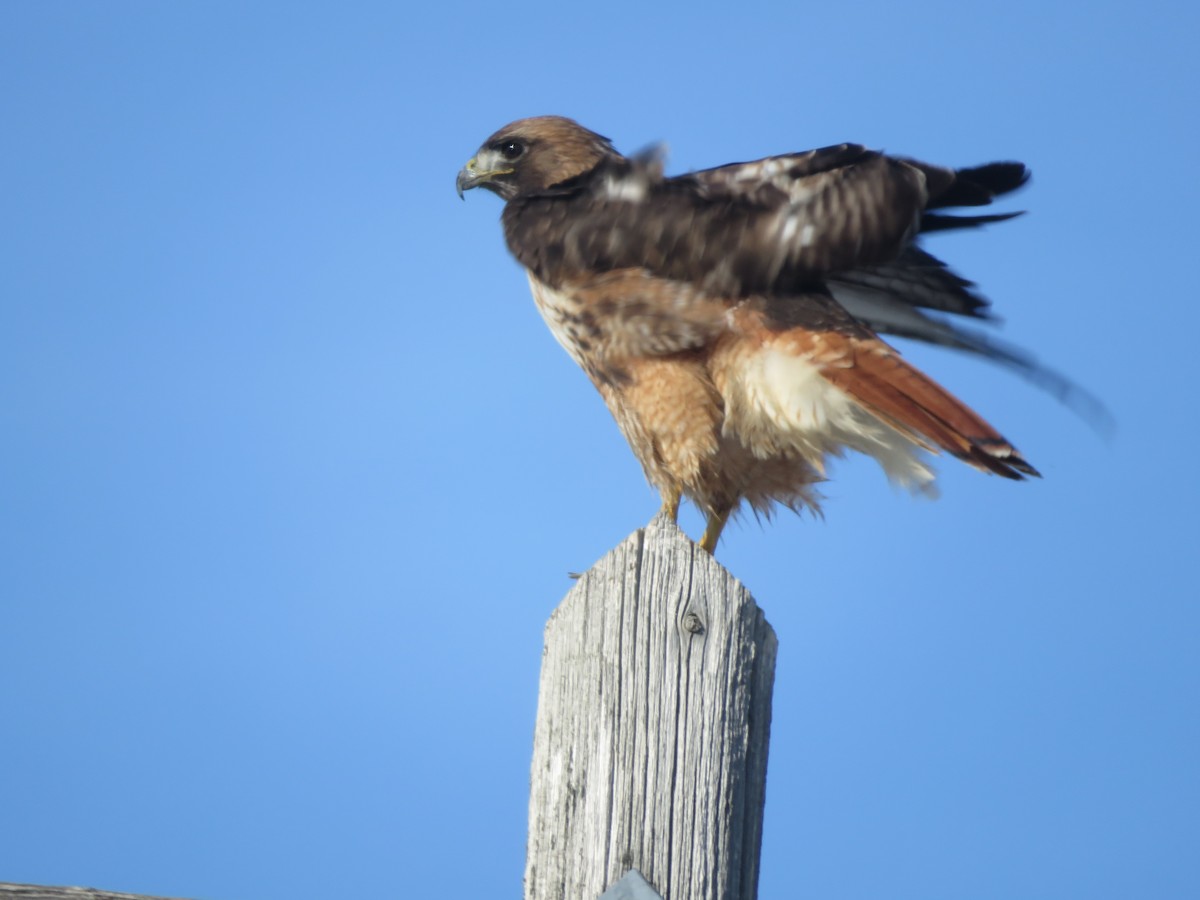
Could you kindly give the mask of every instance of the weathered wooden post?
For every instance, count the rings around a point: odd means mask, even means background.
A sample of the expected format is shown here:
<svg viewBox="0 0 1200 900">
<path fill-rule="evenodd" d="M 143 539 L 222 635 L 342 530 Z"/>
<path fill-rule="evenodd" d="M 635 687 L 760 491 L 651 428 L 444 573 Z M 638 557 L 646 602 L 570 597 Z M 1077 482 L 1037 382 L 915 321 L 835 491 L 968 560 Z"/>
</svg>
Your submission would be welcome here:
<svg viewBox="0 0 1200 900">
<path fill-rule="evenodd" d="M 118 892 L 112 892 L 82 887 L 55 887 L 4 882 L 0 884 L 0 897 L 4 900 L 170 900 L 170 898 L 162 898 Z"/>
<path fill-rule="evenodd" d="M 661 516 L 626 540 L 581 577 L 547 623 L 533 758 L 525 887 L 525 900 L 595 900 L 630 868 L 637 869 L 665 900 L 754 900 L 757 891 L 776 637 L 745 587 Z"/>
</svg>

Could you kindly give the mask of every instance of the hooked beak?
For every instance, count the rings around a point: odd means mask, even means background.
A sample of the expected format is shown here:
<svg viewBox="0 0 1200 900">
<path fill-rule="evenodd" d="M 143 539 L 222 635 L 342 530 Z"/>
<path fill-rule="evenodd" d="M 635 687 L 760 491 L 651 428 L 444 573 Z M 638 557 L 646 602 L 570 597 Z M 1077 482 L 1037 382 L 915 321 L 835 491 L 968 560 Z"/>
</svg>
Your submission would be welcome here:
<svg viewBox="0 0 1200 900">
<path fill-rule="evenodd" d="M 513 169 L 509 168 L 493 169 L 479 168 L 478 156 L 468 161 L 458 174 L 456 180 L 456 190 L 460 199 L 465 199 L 464 192 L 486 183 L 498 175 L 512 174 Z"/>
</svg>

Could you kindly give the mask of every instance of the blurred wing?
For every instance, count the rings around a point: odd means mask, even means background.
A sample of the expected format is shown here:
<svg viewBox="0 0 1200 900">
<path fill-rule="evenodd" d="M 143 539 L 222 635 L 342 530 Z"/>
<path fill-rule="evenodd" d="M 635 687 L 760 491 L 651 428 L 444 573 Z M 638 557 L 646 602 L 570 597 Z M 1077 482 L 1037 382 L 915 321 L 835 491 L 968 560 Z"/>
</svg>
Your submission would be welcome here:
<svg viewBox="0 0 1200 900">
<path fill-rule="evenodd" d="M 519 260 L 542 281 L 551 285 L 612 270 L 640 268 L 660 278 L 691 284 L 714 296 L 737 298 L 753 295 L 798 293 L 831 272 L 884 263 L 894 258 L 918 229 L 925 202 L 924 177 L 914 166 L 853 145 L 726 166 L 674 178 L 663 178 L 659 166 L 626 160 L 608 162 L 569 194 L 570 185 L 551 194 L 514 200 L 505 208 L 504 219 L 510 246 Z"/>
<path fill-rule="evenodd" d="M 1116 430 L 1112 415 L 1098 398 L 1058 372 L 1037 361 L 1036 357 L 1020 348 L 973 329 L 966 328 L 938 314 L 945 313 L 989 321 L 988 301 L 974 290 L 974 283 L 960 277 L 935 257 L 914 246 L 909 248 L 893 263 L 841 273 L 828 279 L 828 286 L 834 298 L 857 319 L 879 333 L 913 339 L 978 355 L 1009 369 L 1044 390 L 1086 420 L 1096 430 L 1107 435 Z"/>
<path fill-rule="evenodd" d="M 858 145 L 845 144 L 799 153 L 722 166 L 671 179 L 669 185 L 690 191 L 719 209 L 735 209 L 753 224 L 734 248 L 734 268 L 758 272 L 738 295 L 757 292 L 784 293 L 808 286 L 813 278 L 834 271 L 885 262 L 895 256 L 917 230 L 926 200 L 924 178 L 915 167 Z"/>
</svg>

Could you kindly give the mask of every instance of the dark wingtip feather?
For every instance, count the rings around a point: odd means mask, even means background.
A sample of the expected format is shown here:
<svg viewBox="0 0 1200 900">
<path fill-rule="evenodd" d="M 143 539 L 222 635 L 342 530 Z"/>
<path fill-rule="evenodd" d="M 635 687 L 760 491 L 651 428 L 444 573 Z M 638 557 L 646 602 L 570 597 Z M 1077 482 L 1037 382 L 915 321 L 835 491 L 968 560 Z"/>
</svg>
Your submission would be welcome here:
<svg viewBox="0 0 1200 900">
<path fill-rule="evenodd" d="M 898 321 L 895 316 L 881 315 L 894 305 L 902 311 L 907 307 L 929 308 L 973 318 L 994 320 L 987 299 L 974 290 L 975 284 L 952 270 L 942 261 L 914 245 L 910 245 L 893 263 L 841 273 L 828 279 L 837 300 L 877 331 L 899 333 L 894 329 L 910 317 L 902 313 Z"/>
<path fill-rule="evenodd" d="M 988 163 L 981 166 L 956 170 L 954 182 L 942 193 L 930 200 L 929 208 L 989 205 L 995 197 L 1014 191 L 1028 182 L 1031 173 L 1023 163 L 1010 161 Z"/>
<path fill-rule="evenodd" d="M 999 161 L 979 166 L 957 170 L 958 178 L 986 189 L 994 196 L 1006 193 L 1019 188 L 1027 182 L 1031 173 L 1024 163 L 1014 161 Z"/>
<path fill-rule="evenodd" d="M 1024 215 L 1024 211 L 1006 213 L 974 216 L 958 216 L 935 213 L 925 213 L 922 217 L 919 231 L 923 233 L 946 230 L 980 227 L 984 225 L 1005 221 Z"/>
</svg>

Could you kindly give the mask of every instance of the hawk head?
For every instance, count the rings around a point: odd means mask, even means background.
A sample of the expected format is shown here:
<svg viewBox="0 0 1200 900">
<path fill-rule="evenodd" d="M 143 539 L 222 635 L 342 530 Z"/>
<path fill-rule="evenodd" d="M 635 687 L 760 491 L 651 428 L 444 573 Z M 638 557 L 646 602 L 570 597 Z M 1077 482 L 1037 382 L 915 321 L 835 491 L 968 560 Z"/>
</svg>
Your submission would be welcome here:
<svg viewBox="0 0 1200 900">
<path fill-rule="evenodd" d="M 517 120 L 490 136 L 457 175 L 456 186 L 460 198 L 469 189 L 482 186 L 506 200 L 544 191 L 548 188 L 589 171 L 606 158 L 619 158 L 609 140 L 564 117 L 544 116 Z"/>
</svg>

